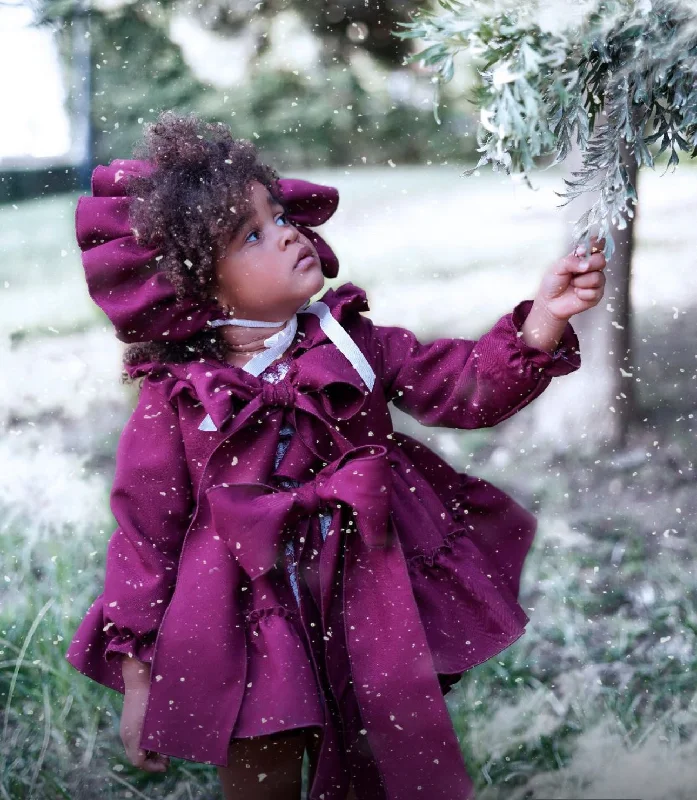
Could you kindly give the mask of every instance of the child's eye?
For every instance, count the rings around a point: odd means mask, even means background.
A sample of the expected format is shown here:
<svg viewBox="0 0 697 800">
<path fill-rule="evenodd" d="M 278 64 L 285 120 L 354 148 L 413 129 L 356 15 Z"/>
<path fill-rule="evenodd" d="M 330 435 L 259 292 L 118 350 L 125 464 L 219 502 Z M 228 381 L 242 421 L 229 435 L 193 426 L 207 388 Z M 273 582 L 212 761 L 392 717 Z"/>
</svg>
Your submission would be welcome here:
<svg viewBox="0 0 697 800">
<path fill-rule="evenodd" d="M 246 242 L 253 233 L 260 233 L 259 229 L 253 229 L 248 235 L 244 242 Z M 287 218 L 287 214 L 283 212 L 275 219 L 279 219 L 282 217 L 286 220 L 286 224 L 288 224 Z"/>
</svg>

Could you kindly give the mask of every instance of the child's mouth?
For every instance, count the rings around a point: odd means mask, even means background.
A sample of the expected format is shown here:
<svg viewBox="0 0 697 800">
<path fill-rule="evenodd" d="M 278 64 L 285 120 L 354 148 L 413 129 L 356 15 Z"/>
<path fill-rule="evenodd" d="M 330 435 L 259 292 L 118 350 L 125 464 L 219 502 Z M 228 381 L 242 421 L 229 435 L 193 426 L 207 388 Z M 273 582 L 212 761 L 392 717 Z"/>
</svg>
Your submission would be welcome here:
<svg viewBox="0 0 697 800">
<path fill-rule="evenodd" d="M 300 259 L 296 264 L 294 268 L 298 270 L 306 269 L 314 264 L 317 258 L 312 254 L 311 254 Z"/>
</svg>

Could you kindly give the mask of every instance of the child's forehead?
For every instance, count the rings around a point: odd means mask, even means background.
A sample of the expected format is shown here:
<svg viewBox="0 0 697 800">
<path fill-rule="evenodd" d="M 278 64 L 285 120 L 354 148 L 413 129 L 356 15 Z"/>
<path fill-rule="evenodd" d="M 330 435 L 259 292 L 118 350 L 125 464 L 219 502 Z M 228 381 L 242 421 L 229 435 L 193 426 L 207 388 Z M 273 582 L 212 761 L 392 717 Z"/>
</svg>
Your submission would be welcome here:
<svg viewBox="0 0 697 800">
<path fill-rule="evenodd" d="M 237 210 L 237 217 L 233 228 L 230 234 L 231 240 L 239 235 L 242 230 L 249 222 L 262 216 L 265 209 L 271 209 L 282 204 L 273 196 L 265 185 L 256 180 L 252 180 L 247 186 L 246 193 L 241 205 Z"/>
<path fill-rule="evenodd" d="M 255 180 L 249 183 L 247 190 L 247 195 L 240 214 L 238 218 L 237 229 L 238 229 L 251 219 L 258 216 L 268 209 L 272 209 L 276 206 L 282 205 L 278 199 L 272 194 L 266 186 Z"/>
<path fill-rule="evenodd" d="M 274 205 L 280 203 L 277 199 L 264 184 L 256 180 L 251 180 L 248 190 L 250 198 L 256 207 L 261 208 Z"/>
</svg>

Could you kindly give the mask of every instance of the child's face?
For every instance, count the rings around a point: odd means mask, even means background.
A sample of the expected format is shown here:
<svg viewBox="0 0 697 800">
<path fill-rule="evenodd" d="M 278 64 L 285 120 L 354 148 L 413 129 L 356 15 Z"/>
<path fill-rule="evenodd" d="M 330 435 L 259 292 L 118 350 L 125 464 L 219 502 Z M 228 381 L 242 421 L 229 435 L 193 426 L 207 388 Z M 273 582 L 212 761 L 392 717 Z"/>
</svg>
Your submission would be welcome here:
<svg viewBox="0 0 697 800">
<path fill-rule="evenodd" d="M 250 194 L 253 204 L 252 215 L 237 232 L 216 264 L 217 300 L 232 309 L 237 318 L 274 321 L 289 319 L 301 305 L 322 288 L 324 277 L 315 247 L 286 217 L 281 206 L 262 183 L 255 180 L 250 183 Z M 306 244 L 315 258 L 314 263 L 304 268 L 295 268 L 300 250 Z"/>
</svg>

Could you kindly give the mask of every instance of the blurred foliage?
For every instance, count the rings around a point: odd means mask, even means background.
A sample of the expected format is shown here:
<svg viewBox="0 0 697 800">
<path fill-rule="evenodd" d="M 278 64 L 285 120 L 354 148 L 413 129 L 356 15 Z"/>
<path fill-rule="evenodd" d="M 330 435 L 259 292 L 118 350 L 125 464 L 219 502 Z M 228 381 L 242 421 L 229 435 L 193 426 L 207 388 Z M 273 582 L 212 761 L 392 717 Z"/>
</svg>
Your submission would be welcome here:
<svg viewBox="0 0 697 800">
<path fill-rule="evenodd" d="M 167 17 L 176 9 L 191 15 L 207 30 L 224 35 L 236 35 L 254 23 L 259 37 L 259 48 L 263 51 L 265 34 L 271 21 L 280 13 L 292 9 L 300 14 L 307 26 L 325 41 L 344 54 L 352 46 L 370 53 L 384 66 L 397 67 L 409 53 L 408 45 L 391 34 L 400 22 L 406 22 L 410 15 L 424 5 L 420 0 L 293 0 L 168 0 L 159 0 L 155 2 L 131 2 L 125 1 L 119 6 L 111 4 L 109 14 L 113 16 L 124 16 L 143 12 L 155 20 L 162 11 Z M 39 7 L 43 21 L 58 21 L 68 24 L 83 12 L 84 0 L 43 0 Z M 104 16 L 100 4 L 96 3 L 90 14 Z"/>
<path fill-rule="evenodd" d="M 149 110 L 159 107 L 187 107 L 198 104 L 199 98 L 206 92 L 206 86 L 197 80 L 184 60 L 179 47 L 170 40 L 160 27 L 148 24 L 137 14 L 126 14 L 118 17 L 99 16 L 91 19 L 89 30 L 91 42 L 92 120 L 96 162 L 127 156 L 132 144 L 140 137 L 143 120 L 156 115 Z M 61 55 L 65 64 L 70 62 L 70 24 L 59 35 Z"/>
<path fill-rule="evenodd" d="M 347 32 L 351 18 L 319 27 L 320 3 L 274 3 L 262 5 L 262 12 L 294 5 L 323 42 L 319 62 L 312 71 L 271 69 L 260 57 L 250 60 L 246 81 L 234 86 L 220 88 L 198 79 L 168 34 L 173 3 L 164 2 L 155 6 L 139 1 L 108 13 L 93 8 L 88 14 L 91 51 L 93 147 L 95 165 L 117 157 L 128 157 L 135 142 L 141 136 L 143 123 L 154 119 L 161 109 L 198 112 L 205 119 L 228 122 L 235 136 L 251 139 L 280 170 L 321 166 L 387 162 L 414 163 L 475 158 L 475 137 L 462 139 L 469 126 L 465 101 L 453 90 L 438 125 L 430 112 L 434 95 L 430 73 L 420 73 L 412 67 L 394 68 L 401 45 L 388 58 Z M 56 27 L 63 61 L 70 69 L 76 18 L 81 6 L 73 0 L 44 0 L 39 23 Z M 218 19 L 214 3 L 201 6 L 199 21 L 212 30 L 217 27 L 233 35 L 232 14 L 247 5 L 238 2 Z M 411 86 L 395 100 L 386 86 L 390 77 L 401 70 Z M 402 15 L 407 6 L 381 18 L 384 24 Z M 260 33 L 257 56 L 263 55 L 266 38 Z M 71 81 L 73 98 L 81 79 L 75 75 Z M 366 68 L 376 77 L 366 86 Z M 262 31 L 266 16 L 261 16 L 255 30 Z M 372 52 L 359 59 L 351 57 L 361 50 Z"/>
<path fill-rule="evenodd" d="M 260 71 L 254 77 L 251 86 L 228 92 L 222 114 L 216 102 L 201 106 L 201 111 L 216 118 L 227 119 L 236 135 L 255 141 L 268 156 L 284 168 L 345 165 L 365 159 L 365 163 L 383 163 L 389 159 L 406 164 L 428 158 L 440 160 L 462 155 L 462 146 L 456 141 L 463 131 L 463 120 L 452 110 L 440 127 L 434 123 L 428 109 L 421 111 L 408 104 L 391 102 L 386 92 L 377 95 L 365 91 L 354 73 L 337 64 L 308 81 L 306 76 L 286 71 Z"/>
</svg>

